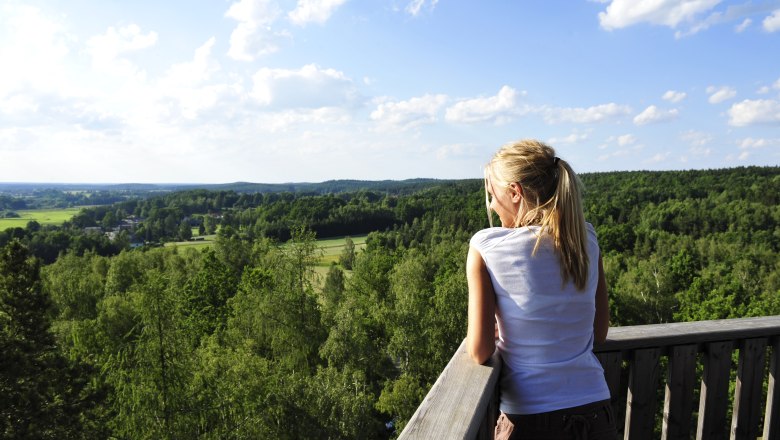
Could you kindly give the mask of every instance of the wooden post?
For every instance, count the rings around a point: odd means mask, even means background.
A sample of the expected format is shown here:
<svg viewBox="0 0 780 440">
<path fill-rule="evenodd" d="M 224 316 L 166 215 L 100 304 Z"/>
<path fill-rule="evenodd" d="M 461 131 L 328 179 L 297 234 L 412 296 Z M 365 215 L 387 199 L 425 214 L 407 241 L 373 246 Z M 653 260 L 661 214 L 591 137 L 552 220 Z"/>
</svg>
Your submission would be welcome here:
<svg viewBox="0 0 780 440">
<path fill-rule="evenodd" d="M 773 440 L 780 439 L 780 335 L 773 338 L 768 384 L 766 408 L 764 423 L 763 440 Z"/>
<path fill-rule="evenodd" d="M 656 393 L 658 385 L 660 349 L 656 348 L 634 350 L 631 362 L 625 425 L 625 438 L 633 440 L 654 439 L 654 419 L 656 407 Z"/>
<path fill-rule="evenodd" d="M 671 349 L 667 375 L 663 419 L 662 440 L 686 440 L 690 439 L 692 423 L 693 397 L 698 348 L 696 344 L 690 345 L 676 346 Z"/>
<path fill-rule="evenodd" d="M 765 364 L 765 355 L 767 342 L 767 338 L 755 338 L 742 341 L 740 352 L 736 383 L 731 430 L 731 440 L 745 439 L 754 440 L 759 436 L 759 427 L 761 404 L 761 395 L 763 383 Z"/>
<path fill-rule="evenodd" d="M 727 425 L 723 422 L 726 420 L 731 362 L 731 355 L 733 348 L 733 341 L 712 342 L 705 345 L 704 360 L 704 374 L 702 379 L 697 434 L 697 440 L 712 440 L 725 439 L 727 434 Z"/>
</svg>

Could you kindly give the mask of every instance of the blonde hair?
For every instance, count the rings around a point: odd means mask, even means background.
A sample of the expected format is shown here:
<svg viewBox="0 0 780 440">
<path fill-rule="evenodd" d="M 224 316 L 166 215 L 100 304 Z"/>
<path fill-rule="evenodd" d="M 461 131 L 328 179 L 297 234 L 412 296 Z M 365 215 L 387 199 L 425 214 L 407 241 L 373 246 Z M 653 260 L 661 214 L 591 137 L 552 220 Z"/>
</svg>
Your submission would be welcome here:
<svg viewBox="0 0 780 440">
<path fill-rule="evenodd" d="M 540 226 L 540 232 L 533 250 L 534 255 L 545 235 L 551 237 L 560 259 L 562 275 L 564 282 L 571 279 L 579 290 L 584 290 L 587 281 L 589 260 L 587 253 L 585 223 L 581 200 L 582 183 L 567 162 L 558 158 L 553 148 L 539 141 L 533 140 L 522 140 L 503 147 L 495 154 L 485 169 L 485 188 L 489 222 L 492 227 L 492 216 L 487 186 L 494 184 L 506 188 L 516 182 L 522 189 L 522 196 L 513 227 Z"/>
</svg>

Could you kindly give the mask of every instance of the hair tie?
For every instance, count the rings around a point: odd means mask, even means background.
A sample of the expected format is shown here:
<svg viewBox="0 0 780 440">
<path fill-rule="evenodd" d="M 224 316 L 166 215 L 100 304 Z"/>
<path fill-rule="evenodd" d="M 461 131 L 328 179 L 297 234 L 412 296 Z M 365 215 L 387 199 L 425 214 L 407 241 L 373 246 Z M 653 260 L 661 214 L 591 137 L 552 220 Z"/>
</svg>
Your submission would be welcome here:
<svg viewBox="0 0 780 440">
<path fill-rule="evenodd" d="M 557 166 L 559 161 L 560 161 L 560 158 L 556 156 L 554 158 L 554 166 Z"/>
</svg>

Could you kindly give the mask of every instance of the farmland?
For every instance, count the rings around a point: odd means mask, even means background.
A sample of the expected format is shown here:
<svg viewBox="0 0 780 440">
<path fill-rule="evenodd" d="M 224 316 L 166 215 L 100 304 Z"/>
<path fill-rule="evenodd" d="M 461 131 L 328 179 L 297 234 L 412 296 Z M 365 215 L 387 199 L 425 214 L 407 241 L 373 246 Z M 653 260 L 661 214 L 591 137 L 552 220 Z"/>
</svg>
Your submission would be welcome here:
<svg viewBox="0 0 780 440">
<path fill-rule="evenodd" d="M 0 230 L 4 230 L 18 227 L 22 228 L 26 227 L 27 223 L 31 221 L 35 221 L 42 225 L 60 225 L 69 220 L 83 208 L 78 207 L 71 208 L 51 209 L 29 210 L 24 210 L 14 211 L 20 216 L 17 218 L 0 218 Z"/>
</svg>

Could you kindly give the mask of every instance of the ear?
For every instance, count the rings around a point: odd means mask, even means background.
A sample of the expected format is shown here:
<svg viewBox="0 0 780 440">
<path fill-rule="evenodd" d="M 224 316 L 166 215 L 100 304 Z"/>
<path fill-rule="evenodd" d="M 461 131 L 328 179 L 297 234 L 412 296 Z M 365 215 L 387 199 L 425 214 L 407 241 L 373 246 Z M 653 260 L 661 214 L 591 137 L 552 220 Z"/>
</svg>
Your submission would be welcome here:
<svg viewBox="0 0 780 440">
<path fill-rule="evenodd" d="M 522 186 L 517 183 L 512 183 L 509 185 L 510 191 L 511 189 L 512 202 L 517 203 L 518 203 L 522 200 L 523 196 L 523 190 Z"/>
</svg>

